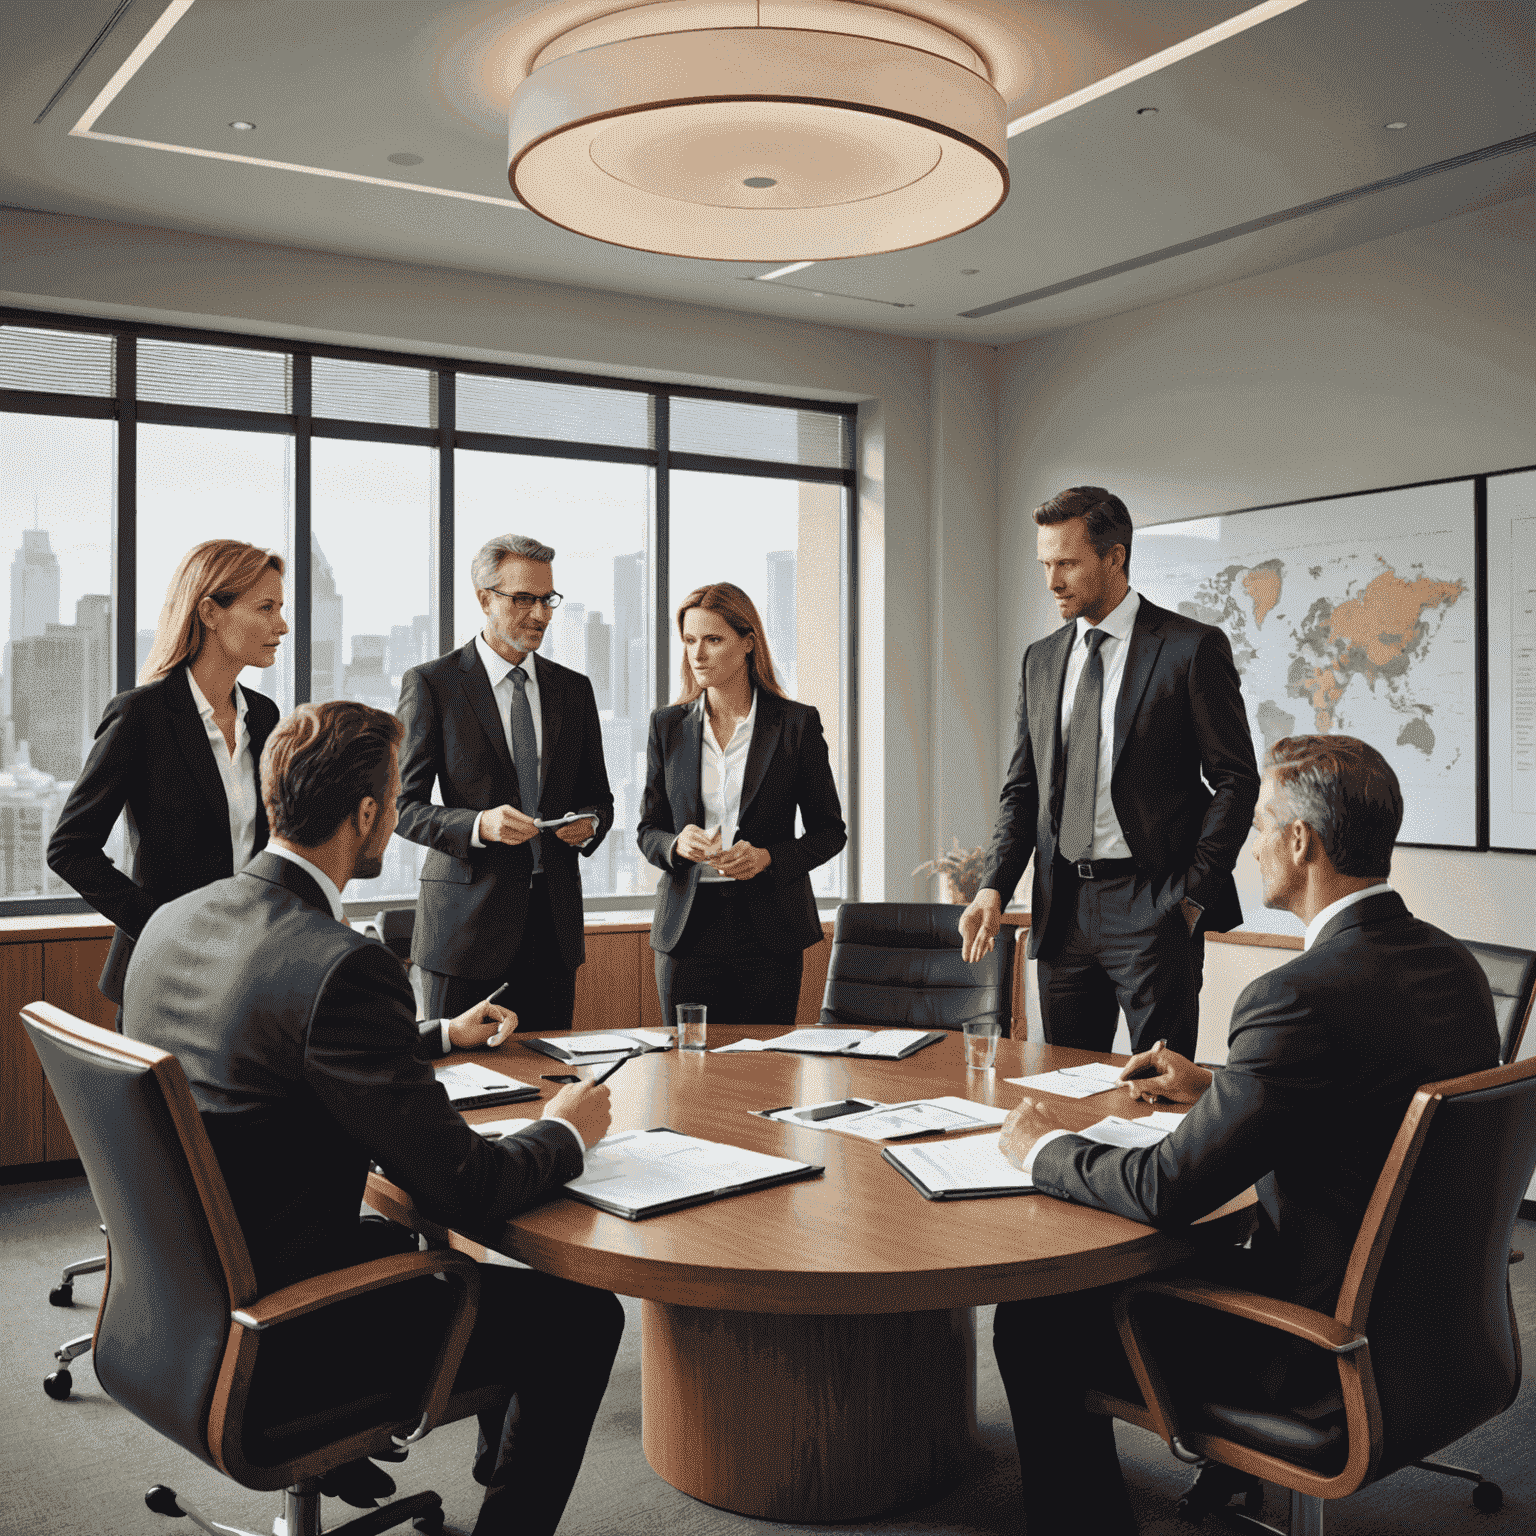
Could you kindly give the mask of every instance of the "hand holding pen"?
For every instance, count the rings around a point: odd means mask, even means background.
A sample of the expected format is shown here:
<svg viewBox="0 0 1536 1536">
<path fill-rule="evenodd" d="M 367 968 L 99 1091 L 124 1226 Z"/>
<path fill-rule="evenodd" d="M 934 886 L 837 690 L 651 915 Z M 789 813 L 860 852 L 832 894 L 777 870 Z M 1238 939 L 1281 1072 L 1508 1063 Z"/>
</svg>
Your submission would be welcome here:
<svg viewBox="0 0 1536 1536">
<path fill-rule="evenodd" d="M 485 999 L 450 1021 L 448 1027 L 449 1043 L 456 1049 L 464 1050 L 481 1046 L 492 1047 L 498 1046 L 516 1030 L 519 1016 L 511 1009 L 497 1005 L 496 1000 L 509 990 L 509 984 L 504 983 Z"/>
</svg>

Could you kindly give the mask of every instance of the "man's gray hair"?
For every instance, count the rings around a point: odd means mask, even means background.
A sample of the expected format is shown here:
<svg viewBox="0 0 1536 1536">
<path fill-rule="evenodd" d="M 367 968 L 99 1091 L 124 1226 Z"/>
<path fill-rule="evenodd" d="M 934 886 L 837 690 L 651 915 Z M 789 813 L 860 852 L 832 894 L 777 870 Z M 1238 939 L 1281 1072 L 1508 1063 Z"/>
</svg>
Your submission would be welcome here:
<svg viewBox="0 0 1536 1536">
<path fill-rule="evenodd" d="M 471 564 L 471 575 L 476 588 L 490 589 L 495 587 L 500 564 L 508 557 L 517 557 L 537 563 L 550 564 L 555 557 L 555 549 L 531 537 L 517 534 L 504 534 L 488 540 L 475 555 Z"/>
</svg>

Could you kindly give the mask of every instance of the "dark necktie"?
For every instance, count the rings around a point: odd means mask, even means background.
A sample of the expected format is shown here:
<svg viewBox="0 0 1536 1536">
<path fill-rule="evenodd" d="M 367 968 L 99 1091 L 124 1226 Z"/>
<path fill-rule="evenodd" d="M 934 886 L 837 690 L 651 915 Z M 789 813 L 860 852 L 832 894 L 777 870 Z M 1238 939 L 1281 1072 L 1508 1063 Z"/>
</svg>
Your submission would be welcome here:
<svg viewBox="0 0 1536 1536">
<path fill-rule="evenodd" d="M 522 667 L 512 667 L 507 675 L 513 686 L 510 708 L 510 731 L 514 764 L 518 779 L 522 811 L 531 818 L 539 815 L 539 769 L 537 741 L 531 707 L 526 693 L 527 676 Z M 536 835 L 531 842 L 534 872 L 542 870 L 541 835 Z"/>
<path fill-rule="evenodd" d="M 1100 734 L 1100 718 L 1103 688 L 1103 667 L 1100 649 L 1107 632 L 1098 628 L 1089 628 L 1083 636 L 1089 655 L 1076 689 L 1068 729 L 1065 791 L 1059 840 L 1059 852 L 1069 863 L 1091 858 L 1095 817 Z"/>
</svg>

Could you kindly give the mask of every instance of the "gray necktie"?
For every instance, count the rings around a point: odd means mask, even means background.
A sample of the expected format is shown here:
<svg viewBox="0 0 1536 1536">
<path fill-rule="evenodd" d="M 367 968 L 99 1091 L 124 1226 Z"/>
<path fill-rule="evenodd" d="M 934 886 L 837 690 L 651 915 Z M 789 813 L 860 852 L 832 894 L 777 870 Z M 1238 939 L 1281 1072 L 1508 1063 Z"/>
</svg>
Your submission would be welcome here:
<svg viewBox="0 0 1536 1536">
<path fill-rule="evenodd" d="M 521 808 L 528 816 L 537 817 L 539 813 L 539 769 L 537 741 L 531 707 L 526 693 L 527 675 L 521 666 L 512 668 L 507 675 L 513 686 L 509 715 L 513 757 L 519 785 Z M 535 835 L 530 844 L 535 872 L 542 870 L 541 835 Z"/>
<path fill-rule="evenodd" d="M 1107 633 L 1099 628 L 1089 628 L 1084 635 L 1089 657 L 1077 686 L 1068 728 L 1065 791 L 1058 850 L 1071 863 L 1091 857 L 1095 817 L 1100 735 L 1100 717 L 1103 687 L 1103 664 L 1099 649 Z"/>
</svg>

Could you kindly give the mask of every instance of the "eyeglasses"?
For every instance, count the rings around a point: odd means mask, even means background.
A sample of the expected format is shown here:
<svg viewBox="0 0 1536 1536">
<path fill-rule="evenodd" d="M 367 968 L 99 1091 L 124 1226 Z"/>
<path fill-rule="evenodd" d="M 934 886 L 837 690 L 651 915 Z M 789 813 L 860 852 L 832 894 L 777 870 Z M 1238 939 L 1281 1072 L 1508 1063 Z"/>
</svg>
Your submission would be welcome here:
<svg viewBox="0 0 1536 1536">
<path fill-rule="evenodd" d="M 509 600 L 517 613 L 527 613 L 537 604 L 551 611 L 558 608 L 563 600 L 562 594 L 552 591 L 542 595 L 537 595 L 524 592 L 507 593 L 494 588 L 487 588 L 486 590 Z"/>
</svg>

